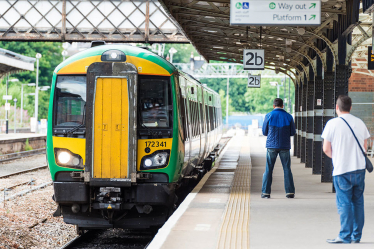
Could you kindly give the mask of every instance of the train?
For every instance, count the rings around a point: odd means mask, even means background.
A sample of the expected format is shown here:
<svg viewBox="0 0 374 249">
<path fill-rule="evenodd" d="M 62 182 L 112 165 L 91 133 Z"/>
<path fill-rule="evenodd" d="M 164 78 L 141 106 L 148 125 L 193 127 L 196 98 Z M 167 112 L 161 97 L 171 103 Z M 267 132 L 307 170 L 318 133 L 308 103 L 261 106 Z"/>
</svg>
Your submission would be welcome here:
<svg viewBox="0 0 374 249">
<path fill-rule="evenodd" d="M 174 211 L 178 202 L 178 194 L 200 179 L 213 167 L 222 133 L 221 96 L 191 76 L 179 70 L 165 59 L 146 49 L 129 45 L 102 44 L 93 42 L 91 47 L 70 57 L 57 66 L 53 74 L 48 119 L 47 144 L 46 148 L 48 165 L 53 182 L 54 193 L 52 197 L 58 207 L 53 216 L 62 216 L 65 223 L 76 225 L 78 234 L 85 230 L 110 228 L 143 229 L 160 227 Z"/>
</svg>

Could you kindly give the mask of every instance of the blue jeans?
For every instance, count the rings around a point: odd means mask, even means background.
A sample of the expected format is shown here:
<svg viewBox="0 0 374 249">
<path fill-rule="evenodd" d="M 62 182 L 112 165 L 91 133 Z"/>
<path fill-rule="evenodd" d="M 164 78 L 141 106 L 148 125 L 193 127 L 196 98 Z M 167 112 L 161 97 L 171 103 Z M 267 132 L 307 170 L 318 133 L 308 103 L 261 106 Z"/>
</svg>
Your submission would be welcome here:
<svg viewBox="0 0 374 249">
<path fill-rule="evenodd" d="M 290 150 L 272 149 L 267 149 L 266 165 L 266 169 L 263 175 L 262 188 L 262 193 L 265 194 L 269 194 L 269 196 L 271 192 L 272 178 L 273 171 L 277 156 L 279 154 L 281 162 L 283 167 L 284 175 L 284 184 L 286 193 L 295 193 L 295 189 L 293 180 L 293 176 L 291 171 Z"/>
<path fill-rule="evenodd" d="M 349 172 L 342 175 L 335 176 L 333 177 L 334 185 L 336 192 L 336 201 L 338 212 L 340 216 L 341 227 L 339 237 L 346 242 L 350 242 L 352 240 L 360 240 L 362 235 L 362 228 L 363 230 L 365 216 L 364 215 L 364 199 L 363 195 L 365 184 L 365 170 L 358 170 L 360 171 Z"/>
</svg>

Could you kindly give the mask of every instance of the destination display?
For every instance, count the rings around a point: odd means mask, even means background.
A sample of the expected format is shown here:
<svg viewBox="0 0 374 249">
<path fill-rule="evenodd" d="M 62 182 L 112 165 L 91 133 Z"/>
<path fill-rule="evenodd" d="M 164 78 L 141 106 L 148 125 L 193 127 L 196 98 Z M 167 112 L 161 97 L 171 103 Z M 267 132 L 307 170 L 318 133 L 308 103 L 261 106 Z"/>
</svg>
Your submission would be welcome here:
<svg viewBox="0 0 374 249">
<path fill-rule="evenodd" d="M 300 26 L 319 25 L 321 24 L 321 4 L 320 0 L 313 1 L 307 0 L 291 0 L 283 1 L 275 0 L 271 1 L 263 0 L 231 0 L 230 7 L 230 24 L 233 25 L 294 25 Z"/>
</svg>

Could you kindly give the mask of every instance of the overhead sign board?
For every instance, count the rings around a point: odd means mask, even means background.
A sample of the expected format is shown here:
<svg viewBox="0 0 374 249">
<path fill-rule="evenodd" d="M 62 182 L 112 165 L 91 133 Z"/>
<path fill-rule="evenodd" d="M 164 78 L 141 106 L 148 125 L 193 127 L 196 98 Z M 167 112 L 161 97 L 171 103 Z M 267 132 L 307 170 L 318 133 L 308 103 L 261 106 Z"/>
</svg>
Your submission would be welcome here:
<svg viewBox="0 0 374 249">
<path fill-rule="evenodd" d="M 374 70 L 374 55 L 373 53 L 372 48 L 370 45 L 368 48 L 368 70 Z"/>
<path fill-rule="evenodd" d="M 264 70 L 265 58 L 265 53 L 263 49 L 244 49 L 243 52 L 243 66 L 244 70 Z"/>
<path fill-rule="evenodd" d="M 12 95 L 3 95 L 3 100 L 12 100 Z"/>
<path fill-rule="evenodd" d="M 248 88 L 260 88 L 261 86 L 261 75 L 248 75 Z"/>
<path fill-rule="evenodd" d="M 285 25 L 296 25 L 300 26 L 317 25 L 321 25 L 321 1 L 319 0 L 314 1 L 306 0 L 288 0 L 284 1 L 276 0 L 231 0 L 230 6 L 230 25 L 274 25 L 278 26 Z"/>
</svg>

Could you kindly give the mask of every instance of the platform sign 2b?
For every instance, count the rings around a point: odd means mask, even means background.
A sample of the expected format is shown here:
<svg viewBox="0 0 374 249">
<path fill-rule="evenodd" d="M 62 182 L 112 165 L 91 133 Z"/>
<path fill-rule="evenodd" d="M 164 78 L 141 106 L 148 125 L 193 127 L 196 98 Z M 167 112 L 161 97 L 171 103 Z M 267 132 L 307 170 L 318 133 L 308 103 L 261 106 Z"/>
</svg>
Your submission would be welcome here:
<svg viewBox="0 0 374 249">
<path fill-rule="evenodd" d="M 261 86 L 261 75 L 248 75 L 248 88 L 260 88 Z"/>
<path fill-rule="evenodd" d="M 263 49 L 244 49 L 243 52 L 243 66 L 244 70 L 264 70 L 265 58 L 265 53 Z"/>
</svg>

